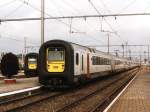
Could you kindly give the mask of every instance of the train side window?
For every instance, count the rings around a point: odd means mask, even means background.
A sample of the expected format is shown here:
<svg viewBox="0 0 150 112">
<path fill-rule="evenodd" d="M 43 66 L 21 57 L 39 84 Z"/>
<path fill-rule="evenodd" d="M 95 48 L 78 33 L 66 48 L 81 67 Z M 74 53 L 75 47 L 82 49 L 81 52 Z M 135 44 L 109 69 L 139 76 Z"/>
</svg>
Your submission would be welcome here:
<svg viewBox="0 0 150 112">
<path fill-rule="evenodd" d="M 100 56 L 99 58 L 98 62 L 99 60 L 99 66 L 100 64 Z"/>
<path fill-rule="evenodd" d="M 98 65 L 98 56 L 96 60 L 97 61 L 96 65 Z"/>
<path fill-rule="evenodd" d="M 96 65 L 96 57 L 94 55 L 92 58 L 92 64 L 95 65 Z"/>
<path fill-rule="evenodd" d="M 108 59 L 106 59 L 106 65 L 108 65 Z"/>
<path fill-rule="evenodd" d="M 103 58 L 100 58 L 100 65 L 103 65 Z"/>
<path fill-rule="evenodd" d="M 103 65 L 105 65 L 105 58 L 103 58 Z"/>
<path fill-rule="evenodd" d="M 101 58 L 101 65 L 103 65 L 103 58 Z"/>
<path fill-rule="evenodd" d="M 111 65 L 111 61 L 112 60 L 108 59 L 108 65 Z"/>
<path fill-rule="evenodd" d="M 105 65 L 107 65 L 107 59 L 105 57 Z"/>
<path fill-rule="evenodd" d="M 103 65 L 105 65 L 106 61 L 105 57 L 104 59 L 103 57 Z"/>
<path fill-rule="evenodd" d="M 97 57 L 97 65 L 99 65 L 99 57 Z"/>
<path fill-rule="evenodd" d="M 105 65 L 105 58 L 103 58 L 103 65 Z"/>
<path fill-rule="evenodd" d="M 76 53 L 76 65 L 79 65 L 79 55 L 80 54 Z"/>
<path fill-rule="evenodd" d="M 108 65 L 110 65 L 110 60 L 108 58 Z"/>
</svg>

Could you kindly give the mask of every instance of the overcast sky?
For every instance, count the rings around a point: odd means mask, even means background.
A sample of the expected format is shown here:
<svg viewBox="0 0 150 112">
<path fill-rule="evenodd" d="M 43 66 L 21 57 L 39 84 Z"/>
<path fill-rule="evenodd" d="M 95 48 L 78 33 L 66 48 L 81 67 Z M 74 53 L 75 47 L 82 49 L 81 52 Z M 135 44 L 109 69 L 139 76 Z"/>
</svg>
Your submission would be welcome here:
<svg viewBox="0 0 150 112">
<path fill-rule="evenodd" d="M 45 20 L 45 41 L 57 38 L 85 45 L 107 45 L 107 34 L 101 31 L 101 24 L 103 30 L 113 31 L 111 29 L 102 18 L 86 18 L 86 20 L 83 18 L 80 19 L 72 19 L 72 31 L 77 31 L 74 29 L 77 29 L 79 33 L 70 34 L 68 25 L 70 24 L 71 19 L 64 19 L 60 21 L 56 20 Z M 23 49 L 24 42 L 24 37 L 28 38 L 27 39 L 27 45 L 31 45 L 40 46 L 40 21 L 27 21 L 23 22 L 5 22 L 0 24 L 0 51 L 11 51 L 17 53 L 21 53 Z M 105 18 L 107 21 L 118 34 L 119 36 L 112 34 L 110 36 L 110 44 L 121 44 L 127 42 L 130 44 L 149 44 L 150 40 L 150 16 L 132 16 L 128 17 L 117 17 L 115 20 L 115 17 L 107 17 Z M 49 17 L 50 16 L 62 16 L 89 15 L 98 14 L 89 2 L 88 0 L 45 0 L 45 12 L 46 12 L 45 16 Z M 149 13 L 150 11 L 150 0 L 90 0 L 101 14 L 130 13 L 144 13 L 142 12 Z M 40 17 L 40 4 L 41 0 L 0 0 L 0 19 L 11 18 L 34 17 Z M 147 50 L 146 47 L 140 48 L 136 48 L 130 47 L 131 52 L 137 52 Z M 121 51 L 121 48 L 112 48 L 111 51 L 118 49 Z M 100 50 L 106 51 L 106 49 L 102 49 Z"/>
</svg>

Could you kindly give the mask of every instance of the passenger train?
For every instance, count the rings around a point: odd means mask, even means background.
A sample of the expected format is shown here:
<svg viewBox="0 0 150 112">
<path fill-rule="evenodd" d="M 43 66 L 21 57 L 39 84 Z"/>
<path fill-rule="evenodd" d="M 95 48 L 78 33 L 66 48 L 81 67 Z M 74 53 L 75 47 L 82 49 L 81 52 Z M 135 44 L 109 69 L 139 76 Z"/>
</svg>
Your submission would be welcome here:
<svg viewBox="0 0 150 112">
<path fill-rule="evenodd" d="M 37 69 L 37 65 L 38 61 L 37 63 L 38 59 L 38 54 L 36 53 L 29 53 L 25 56 L 24 67 L 24 72 L 27 78 L 28 77 L 33 77 L 38 75 L 38 74 L 37 71 L 38 73 Z"/>
<path fill-rule="evenodd" d="M 38 68 L 39 72 L 39 82 L 43 85 L 47 86 L 64 85 L 71 85 L 78 82 L 82 82 L 84 80 L 90 80 L 94 78 L 109 75 L 113 73 L 119 72 L 137 67 L 138 63 L 124 58 L 120 58 L 112 55 L 107 55 L 109 54 L 88 47 L 65 41 L 61 40 L 51 40 L 46 42 L 40 47 L 39 54 Z"/>
</svg>

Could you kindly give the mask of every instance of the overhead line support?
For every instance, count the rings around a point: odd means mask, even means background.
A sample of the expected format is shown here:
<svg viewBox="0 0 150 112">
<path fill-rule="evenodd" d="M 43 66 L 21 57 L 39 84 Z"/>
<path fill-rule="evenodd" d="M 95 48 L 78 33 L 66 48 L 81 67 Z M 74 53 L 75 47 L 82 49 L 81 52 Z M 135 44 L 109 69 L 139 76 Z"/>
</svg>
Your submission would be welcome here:
<svg viewBox="0 0 150 112">
<path fill-rule="evenodd" d="M 65 16 L 51 17 L 47 17 L 43 18 L 46 20 L 53 19 L 64 19 L 73 18 L 71 19 L 80 18 L 91 18 L 106 17 L 114 17 L 121 16 L 119 17 L 124 16 L 143 16 L 150 15 L 150 13 L 130 13 L 132 14 L 128 13 L 130 14 L 108 14 L 94 15 L 89 15 L 75 16 Z M 6 19 L 0 19 L 0 22 L 15 21 L 28 21 L 37 20 L 41 20 L 41 18 L 37 17 L 33 18 L 18 18 L 8 19 L 10 18 Z"/>
</svg>

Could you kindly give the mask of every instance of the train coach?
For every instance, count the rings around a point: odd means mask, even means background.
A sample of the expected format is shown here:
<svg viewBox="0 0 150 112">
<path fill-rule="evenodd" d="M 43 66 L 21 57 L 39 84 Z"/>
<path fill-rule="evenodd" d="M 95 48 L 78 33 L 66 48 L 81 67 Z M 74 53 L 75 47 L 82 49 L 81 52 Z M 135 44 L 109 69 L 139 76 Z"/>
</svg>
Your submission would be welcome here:
<svg viewBox="0 0 150 112">
<path fill-rule="evenodd" d="M 24 67 L 24 72 L 27 78 L 28 77 L 33 77 L 38 75 L 37 66 L 38 61 L 37 63 L 38 59 L 38 53 L 28 53 L 25 57 L 25 59 L 24 64 L 25 62 Z"/>
<path fill-rule="evenodd" d="M 109 55 L 91 48 L 73 43 L 64 41 L 62 40 L 53 40 L 45 42 L 40 48 L 39 53 L 38 69 L 39 71 L 39 82 L 43 85 L 47 86 L 64 85 L 71 85 L 77 82 L 81 82 L 85 80 L 90 80 L 94 78 L 108 75 L 112 73 L 123 71 L 137 66 L 138 65 L 131 66 L 130 62 L 131 61 L 126 59 L 113 56 L 114 55 Z"/>
</svg>

